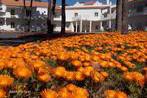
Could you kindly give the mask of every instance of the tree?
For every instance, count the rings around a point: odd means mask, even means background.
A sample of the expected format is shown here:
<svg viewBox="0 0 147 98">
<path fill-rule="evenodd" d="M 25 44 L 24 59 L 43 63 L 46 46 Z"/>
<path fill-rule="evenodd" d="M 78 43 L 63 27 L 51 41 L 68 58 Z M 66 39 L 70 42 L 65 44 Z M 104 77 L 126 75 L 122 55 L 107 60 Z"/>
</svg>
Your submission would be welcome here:
<svg viewBox="0 0 147 98">
<path fill-rule="evenodd" d="M 53 3 L 52 5 L 53 1 L 54 0 L 48 0 L 48 11 L 47 24 L 47 29 L 48 31 L 46 32 L 51 33 L 53 32 L 53 24 L 52 26 L 53 20 L 53 14 L 52 9 Z"/>
<path fill-rule="evenodd" d="M 56 4 L 56 0 L 53 0 L 52 12 L 54 16 L 55 14 Z"/>
<path fill-rule="evenodd" d="M 23 17 L 25 20 L 26 14 L 26 0 L 23 0 L 23 6 L 24 4 L 23 9 L 24 16 Z M 24 26 L 26 26 L 26 23 L 24 23 Z M 23 28 L 25 29 L 25 27 Z M 24 31 L 25 31 L 26 30 L 24 30 Z"/>
<path fill-rule="evenodd" d="M 32 10 L 33 0 L 30 1 L 30 2 L 29 15 L 28 27 L 28 31 L 30 31 L 31 25 L 32 14 Z"/>
<path fill-rule="evenodd" d="M 122 34 L 124 34 L 128 33 L 128 0 L 123 0 L 123 5 L 122 3 L 123 8 L 121 9 L 123 9 L 122 14 L 123 18 L 122 16 Z"/>
<path fill-rule="evenodd" d="M 122 32 L 122 0 L 117 0 L 117 7 L 116 20 L 116 28 L 118 32 Z"/>
<path fill-rule="evenodd" d="M 64 0 L 62 0 L 62 15 L 61 28 L 61 34 L 63 35 L 65 32 L 66 20 L 65 9 L 66 1 Z"/>
<path fill-rule="evenodd" d="M 117 26 L 117 31 L 122 33 L 123 34 L 129 33 L 128 32 L 128 0 L 117 0 L 117 14 L 116 18 Z"/>
</svg>

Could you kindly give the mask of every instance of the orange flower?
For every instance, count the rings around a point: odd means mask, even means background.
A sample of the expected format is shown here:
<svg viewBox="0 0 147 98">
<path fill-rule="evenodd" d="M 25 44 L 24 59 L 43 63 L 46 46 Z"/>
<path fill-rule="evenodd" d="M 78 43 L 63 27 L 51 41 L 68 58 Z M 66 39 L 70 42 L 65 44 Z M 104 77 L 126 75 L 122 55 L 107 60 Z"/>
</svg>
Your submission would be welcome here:
<svg viewBox="0 0 147 98">
<path fill-rule="evenodd" d="M 13 78 L 7 75 L 0 75 L 0 87 L 5 87 L 9 86 L 13 84 L 14 80 Z"/>
<path fill-rule="evenodd" d="M 38 68 L 46 66 L 45 65 L 45 63 L 43 61 L 39 60 L 37 62 L 36 60 L 33 64 L 34 68 L 38 69 Z"/>
<path fill-rule="evenodd" d="M 127 80 L 131 81 L 135 81 L 139 83 L 141 87 L 142 86 L 143 87 L 145 82 L 145 78 L 141 73 L 137 72 L 127 72 L 123 74 L 123 77 Z"/>
<path fill-rule="evenodd" d="M 128 68 L 123 66 L 119 68 L 123 71 L 128 71 Z"/>
<path fill-rule="evenodd" d="M 67 60 L 68 59 L 68 55 L 67 54 L 63 52 L 64 53 L 59 53 L 58 58 L 60 60 Z"/>
<path fill-rule="evenodd" d="M 64 78 L 68 80 L 74 80 L 75 79 L 75 75 L 74 72 L 73 72 L 67 71 L 69 72 L 65 72 L 65 74 Z"/>
<path fill-rule="evenodd" d="M 116 91 L 115 98 L 128 98 L 126 94 L 124 92 L 118 91 L 117 93 Z"/>
<path fill-rule="evenodd" d="M 64 77 L 66 72 L 65 68 L 63 67 L 57 67 L 54 72 L 54 74 L 58 77 Z"/>
<path fill-rule="evenodd" d="M 126 94 L 124 92 L 112 90 L 107 90 L 104 92 L 105 98 L 128 98 Z"/>
<path fill-rule="evenodd" d="M 58 93 L 58 98 L 70 98 L 68 97 L 74 98 L 72 97 L 73 95 L 65 88 L 64 88 L 60 89 L 60 91 Z"/>
<path fill-rule="evenodd" d="M 94 71 L 94 68 L 90 66 L 88 67 L 84 67 L 86 68 L 81 67 L 77 70 L 82 73 L 86 76 L 88 76 L 86 77 L 90 76 L 91 72 Z"/>
<path fill-rule="evenodd" d="M 131 76 L 129 73 L 130 72 L 127 72 L 123 74 L 123 77 L 128 80 L 131 81 L 133 80 L 132 74 Z"/>
<path fill-rule="evenodd" d="M 91 78 L 96 82 L 100 82 L 101 80 L 100 81 L 101 75 L 99 72 L 95 71 L 93 71 L 91 74 Z"/>
<path fill-rule="evenodd" d="M 70 63 L 76 67 L 78 67 L 82 66 L 82 63 L 80 61 L 76 60 L 75 60 Z"/>
<path fill-rule="evenodd" d="M 108 77 L 109 74 L 106 72 L 101 72 L 99 73 L 105 77 L 105 78 Z"/>
<path fill-rule="evenodd" d="M 114 97 L 116 93 L 114 90 L 106 90 L 104 93 L 104 94 L 106 97 L 104 98 L 116 98 Z"/>
<path fill-rule="evenodd" d="M 57 98 L 58 96 L 58 95 L 55 91 L 48 89 L 46 89 L 42 91 L 40 95 L 41 95 L 41 98 Z"/>
<path fill-rule="evenodd" d="M 76 86 L 72 84 L 69 84 L 66 86 L 67 90 L 72 91 L 74 91 L 77 87 Z"/>
<path fill-rule="evenodd" d="M 75 72 L 75 80 L 80 81 L 84 80 L 85 78 L 84 74 L 80 72 Z"/>
<path fill-rule="evenodd" d="M 68 85 L 60 90 L 58 94 L 60 95 L 57 97 L 62 98 L 88 98 L 89 96 L 89 94 L 87 90 L 76 86 L 72 84 L 68 84 Z"/>
<path fill-rule="evenodd" d="M 0 70 L 1 70 L 6 67 L 4 62 L 0 61 Z"/>
<path fill-rule="evenodd" d="M 29 69 L 25 67 L 19 67 L 15 68 L 13 72 L 16 77 L 26 78 L 26 79 L 32 76 L 32 71 Z"/>
<path fill-rule="evenodd" d="M 46 83 L 50 81 L 51 80 L 51 76 L 47 73 L 45 74 L 38 75 L 38 80 L 43 81 L 41 82 L 46 82 Z"/>
<path fill-rule="evenodd" d="M 6 96 L 6 92 L 2 89 L 0 89 L 0 98 L 5 98 Z"/>
<path fill-rule="evenodd" d="M 75 96 L 72 98 L 89 98 L 89 95 L 87 90 L 82 88 L 77 88 L 74 92 L 73 96 Z"/>
</svg>

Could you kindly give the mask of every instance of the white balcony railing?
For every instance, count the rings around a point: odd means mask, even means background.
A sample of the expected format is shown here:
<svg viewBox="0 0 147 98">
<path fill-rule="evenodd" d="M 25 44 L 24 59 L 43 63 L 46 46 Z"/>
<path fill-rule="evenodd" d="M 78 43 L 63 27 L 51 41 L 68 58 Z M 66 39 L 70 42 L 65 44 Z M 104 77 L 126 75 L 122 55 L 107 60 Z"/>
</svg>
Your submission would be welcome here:
<svg viewBox="0 0 147 98">
<path fill-rule="evenodd" d="M 59 17 L 54 17 L 54 20 L 57 21 L 61 21 L 61 16 L 57 16 Z"/>
<path fill-rule="evenodd" d="M 74 16 L 72 19 L 76 21 L 77 20 L 81 20 L 81 16 Z"/>
</svg>

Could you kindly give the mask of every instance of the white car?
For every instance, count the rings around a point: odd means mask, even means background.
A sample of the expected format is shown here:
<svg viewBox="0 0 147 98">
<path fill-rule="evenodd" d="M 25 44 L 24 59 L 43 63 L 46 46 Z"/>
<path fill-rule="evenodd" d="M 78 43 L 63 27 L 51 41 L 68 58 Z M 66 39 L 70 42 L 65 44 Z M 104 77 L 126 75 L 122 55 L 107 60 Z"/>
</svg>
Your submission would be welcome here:
<svg viewBox="0 0 147 98">
<path fill-rule="evenodd" d="M 132 30 L 132 26 L 130 25 L 128 25 L 128 30 Z"/>
</svg>

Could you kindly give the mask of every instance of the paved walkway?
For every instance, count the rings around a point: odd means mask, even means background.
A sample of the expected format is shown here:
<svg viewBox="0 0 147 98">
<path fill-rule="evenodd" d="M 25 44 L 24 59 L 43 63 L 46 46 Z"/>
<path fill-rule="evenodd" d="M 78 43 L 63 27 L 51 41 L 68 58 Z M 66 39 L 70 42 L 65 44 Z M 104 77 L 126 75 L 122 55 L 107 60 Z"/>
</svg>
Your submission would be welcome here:
<svg viewBox="0 0 147 98">
<path fill-rule="evenodd" d="M 29 36 L 36 35 L 45 34 L 47 33 L 39 32 L 4 32 L 0 33 L 0 39 L 8 39 L 19 38 Z"/>
<path fill-rule="evenodd" d="M 26 34 L 22 33 L 21 34 L 19 33 L 0 33 L 0 46 L 4 45 L 5 46 L 11 46 L 9 45 L 14 46 L 21 44 L 29 42 L 33 42 L 39 40 L 39 41 L 44 40 L 49 40 L 54 39 L 60 37 L 65 37 L 79 35 L 84 34 L 86 33 L 67 33 L 63 35 L 62 35 L 59 33 L 48 34 L 44 33 L 39 33 L 33 32 L 35 33 L 28 34 L 24 33 Z"/>
</svg>

